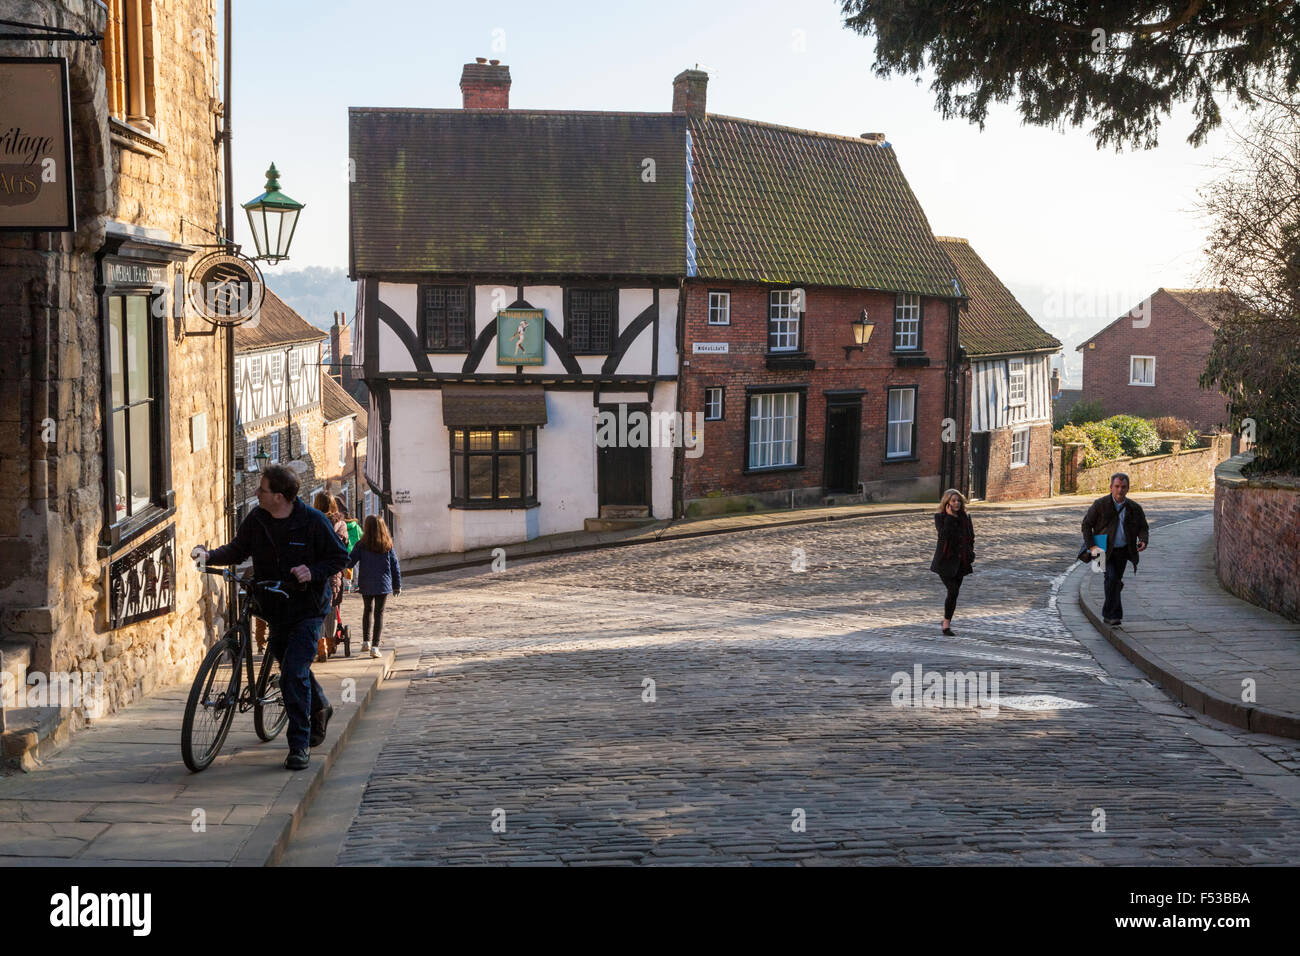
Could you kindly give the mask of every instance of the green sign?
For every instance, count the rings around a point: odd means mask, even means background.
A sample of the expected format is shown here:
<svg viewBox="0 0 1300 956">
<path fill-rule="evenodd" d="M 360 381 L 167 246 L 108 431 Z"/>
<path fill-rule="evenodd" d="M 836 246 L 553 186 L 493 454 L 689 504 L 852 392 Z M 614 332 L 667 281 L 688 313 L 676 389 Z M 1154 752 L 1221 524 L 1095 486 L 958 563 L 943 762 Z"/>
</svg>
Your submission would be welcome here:
<svg viewBox="0 0 1300 956">
<path fill-rule="evenodd" d="M 497 312 L 497 364 L 501 366 L 539 366 L 544 364 L 545 314 L 543 310 L 510 309 Z"/>
</svg>

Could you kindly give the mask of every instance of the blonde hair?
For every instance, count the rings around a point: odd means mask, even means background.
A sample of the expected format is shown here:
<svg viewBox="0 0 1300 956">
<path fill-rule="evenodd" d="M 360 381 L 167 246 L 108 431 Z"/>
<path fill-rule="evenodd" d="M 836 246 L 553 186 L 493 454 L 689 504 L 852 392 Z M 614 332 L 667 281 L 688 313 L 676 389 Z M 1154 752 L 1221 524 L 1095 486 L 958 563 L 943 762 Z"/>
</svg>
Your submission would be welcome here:
<svg viewBox="0 0 1300 956">
<path fill-rule="evenodd" d="M 942 495 L 937 512 L 941 514 L 946 512 L 947 506 L 950 499 L 954 496 L 960 500 L 964 509 L 967 501 L 958 489 L 948 489 Z"/>
<path fill-rule="evenodd" d="M 365 519 L 363 534 L 358 544 L 363 548 L 374 553 L 384 554 L 391 550 L 393 546 L 392 538 L 384 520 L 376 515 L 368 515 Z"/>
</svg>

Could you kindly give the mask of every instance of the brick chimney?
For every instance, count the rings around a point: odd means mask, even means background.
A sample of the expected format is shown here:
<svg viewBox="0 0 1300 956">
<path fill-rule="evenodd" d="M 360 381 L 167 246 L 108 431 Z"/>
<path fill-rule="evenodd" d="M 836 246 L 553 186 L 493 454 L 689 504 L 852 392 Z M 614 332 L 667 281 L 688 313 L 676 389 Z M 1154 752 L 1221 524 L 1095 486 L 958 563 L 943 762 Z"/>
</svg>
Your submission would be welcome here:
<svg viewBox="0 0 1300 956">
<path fill-rule="evenodd" d="M 351 369 L 351 356 L 350 329 L 347 325 L 345 312 L 333 312 L 334 322 L 330 330 L 330 362 L 329 373 L 340 385 L 346 385 Z"/>
<path fill-rule="evenodd" d="M 706 112 L 706 98 L 708 73 L 697 69 L 689 69 L 683 71 L 673 79 L 673 98 L 672 113 L 685 113 L 691 116 L 703 118 Z"/>
<path fill-rule="evenodd" d="M 1052 368 L 1050 375 L 1050 384 L 1051 396 L 1054 397 L 1061 392 L 1061 374 L 1059 368 Z"/>
<path fill-rule="evenodd" d="M 502 65 L 499 60 L 489 60 L 479 57 L 475 62 L 464 65 L 460 82 L 464 109 L 508 109 L 511 80 L 508 66 Z"/>
</svg>

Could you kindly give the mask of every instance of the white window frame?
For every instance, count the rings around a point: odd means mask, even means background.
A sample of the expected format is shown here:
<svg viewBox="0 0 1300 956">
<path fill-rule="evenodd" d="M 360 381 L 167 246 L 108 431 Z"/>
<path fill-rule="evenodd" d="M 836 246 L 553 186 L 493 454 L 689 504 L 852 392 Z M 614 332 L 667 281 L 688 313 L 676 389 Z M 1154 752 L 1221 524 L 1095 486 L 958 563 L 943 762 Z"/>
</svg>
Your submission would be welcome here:
<svg viewBox="0 0 1300 956">
<path fill-rule="evenodd" d="M 709 291 L 708 296 L 708 311 L 707 324 L 711 326 L 725 326 L 730 325 L 730 292 Z"/>
<path fill-rule="evenodd" d="M 915 351 L 920 348 L 921 314 L 920 295 L 899 293 L 896 299 L 893 335 L 893 351 Z"/>
<path fill-rule="evenodd" d="M 278 464 L 280 460 L 280 436 L 278 430 L 269 434 L 269 444 L 268 453 L 269 457 L 268 464 Z"/>
<path fill-rule="evenodd" d="M 258 441 L 255 439 L 249 439 L 246 443 L 245 472 L 253 472 L 257 470 L 257 464 L 255 458 L 258 448 Z"/>
<path fill-rule="evenodd" d="M 800 420 L 800 391 L 784 392 L 762 392 L 749 395 L 749 437 L 746 462 L 749 470 L 757 470 L 796 467 L 799 462 Z"/>
<path fill-rule="evenodd" d="M 289 356 L 289 377 L 291 381 L 297 381 L 300 377 L 302 362 L 302 355 L 300 351 L 294 349 Z"/>
<path fill-rule="evenodd" d="M 799 350 L 800 314 L 794 308 L 795 290 L 791 289 L 771 290 L 769 297 L 768 334 L 769 352 L 794 352 Z M 771 344 L 773 341 L 786 344 Z"/>
<path fill-rule="evenodd" d="M 261 364 L 262 360 L 262 356 L 251 356 L 248 360 L 248 376 L 250 387 L 255 389 L 260 388 L 262 381 L 262 369 Z"/>
<path fill-rule="evenodd" d="M 269 356 L 270 362 L 270 381 L 273 385 L 280 381 L 283 367 L 283 357 L 276 352 Z"/>
<path fill-rule="evenodd" d="M 1027 398 L 1027 384 L 1026 363 L 1024 358 L 1011 358 L 1007 360 L 1008 382 L 1008 405 L 1013 407 L 1025 405 Z"/>
<path fill-rule="evenodd" d="M 916 405 L 918 394 L 918 389 L 910 387 L 890 388 L 887 393 L 886 459 L 903 459 L 915 457 L 915 450 L 913 446 L 913 435 L 915 428 Z M 903 409 L 901 402 L 897 413 L 900 417 L 895 417 L 893 398 L 894 393 L 907 394 L 909 405 L 907 417 L 901 417 Z M 906 439 L 906 448 L 902 447 L 899 442 L 902 438 Z M 902 430 L 895 426 L 905 426 Z"/>
<path fill-rule="evenodd" d="M 704 421 L 710 421 L 722 420 L 725 414 L 724 387 L 719 386 L 705 388 L 705 406 Z"/>
<path fill-rule="evenodd" d="M 347 456 L 348 433 L 349 431 L 348 422 L 344 421 L 339 423 L 339 443 L 338 447 L 339 451 L 339 468 L 346 466 Z"/>
<path fill-rule="evenodd" d="M 1152 355 L 1130 355 L 1130 380 L 1128 384 L 1138 386 L 1151 387 L 1155 386 L 1156 357 Z M 1139 381 L 1135 376 L 1135 367 L 1138 360 L 1150 362 L 1150 381 Z"/>
<path fill-rule="evenodd" d="M 1011 468 L 1028 466 L 1029 460 L 1030 429 L 1026 428 L 1013 429 L 1011 447 Z"/>
</svg>

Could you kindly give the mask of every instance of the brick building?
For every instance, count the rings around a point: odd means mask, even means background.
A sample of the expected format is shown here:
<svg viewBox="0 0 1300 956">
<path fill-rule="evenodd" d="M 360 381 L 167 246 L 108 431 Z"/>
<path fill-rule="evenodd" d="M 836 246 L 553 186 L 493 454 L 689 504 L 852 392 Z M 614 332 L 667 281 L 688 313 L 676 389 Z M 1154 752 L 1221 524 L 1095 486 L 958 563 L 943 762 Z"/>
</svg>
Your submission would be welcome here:
<svg viewBox="0 0 1300 956">
<path fill-rule="evenodd" d="M 371 504 L 366 494 L 367 488 L 364 480 L 365 446 L 368 413 L 323 369 L 321 379 L 321 413 L 323 430 L 322 457 L 318 464 L 318 473 L 324 481 L 324 490 L 341 498 L 352 514 L 360 521 L 368 513 L 367 506 Z"/>
<path fill-rule="evenodd" d="M 1050 359 L 1061 350 L 1061 342 L 1040 327 L 964 238 L 938 237 L 959 276 L 968 301 L 959 318 L 959 340 L 964 354 L 963 393 L 969 396 L 962 435 L 961 489 L 971 498 L 992 501 L 1049 496 L 1051 487 L 1052 376 Z"/>
<path fill-rule="evenodd" d="M 1100 401 L 1107 415 L 1127 413 L 1145 417 L 1172 415 L 1186 420 L 1195 428 L 1206 431 L 1229 421 L 1225 397 L 1216 391 L 1200 389 L 1198 381 L 1207 361 L 1214 336 L 1217 310 L 1229 304 L 1225 293 L 1210 289 L 1159 289 L 1129 313 L 1122 316 L 1076 347 L 1083 354 L 1082 401 Z"/>
<path fill-rule="evenodd" d="M 31 672 L 79 673 L 102 681 L 102 706 L 110 713 L 155 688 L 193 675 L 208 639 L 223 626 L 225 591 L 178 563 L 196 542 L 217 540 L 224 532 L 226 423 L 224 337 L 172 300 L 173 288 L 221 227 L 222 178 L 213 116 L 220 102 L 213 0 L 67 2 L 31 0 L 6 7 L 6 17 L 103 37 L 103 42 L 6 39 L 0 46 L 7 57 L 63 57 L 67 65 L 76 228 L 65 232 L 7 231 L 0 240 L 0 527 L 0 659 L 19 687 Z M 49 739 L 62 740 L 90 711 L 14 707 L 0 710 L 6 758 L 22 762 Z"/>
</svg>

